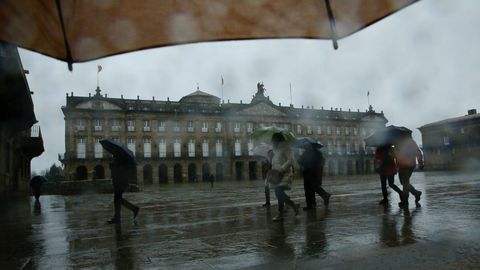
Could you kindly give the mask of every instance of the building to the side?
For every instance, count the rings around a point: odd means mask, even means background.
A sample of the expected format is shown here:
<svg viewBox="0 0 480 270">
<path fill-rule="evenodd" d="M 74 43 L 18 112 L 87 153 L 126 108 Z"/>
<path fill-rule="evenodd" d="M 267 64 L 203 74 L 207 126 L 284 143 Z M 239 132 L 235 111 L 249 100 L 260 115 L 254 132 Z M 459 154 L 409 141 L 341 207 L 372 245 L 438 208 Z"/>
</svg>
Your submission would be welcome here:
<svg viewBox="0 0 480 270">
<path fill-rule="evenodd" d="M 325 171 L 329 175 L 348 174 L 359 174 L 372 172 L 372 148 L 365 149 L 363 138 L 377 128 L 385 126 L 387 121 L 383 114 L 375 112 L 371 107 L 365 112 L 335 109 L 296 108 L 292 105 L 288 106 L 277 105 L 264 95 L 265 89 L 259 82 L 256 93 L 250 103 L 239 103 L 221 102 L 218 97 L 198 90 L 176 101 L 146 100 L 137 99 L 111 98 L 101 94 L 101 90 L 97 88 L 95 96 L 81 97 L 67 94 L 66 105 L 61 108 L 65 116 L 65 142 L 66 152 L 59 157 L 65 168 L 65 176 L 67 180 L 82 179 L 101 179 L 110 177 L 109 156 L 102 148 L 99 141 L 106 138 L 116 140 L 128 146 L 135 154 L 137 162 L 138 182 L 142 184 L 207 180 L 212 174 L 216 180 L 229 179 L 257 179 L 261 177 L 260 158 L 252 155 L 253 141 L 249 135 L 257 128 L 263 126 L 275 126 L 288 129 L 299 137 L 307 136 L 319 140 L 325 145 L 323 151 L 327 159 Z"/>
<path fill-rule="evenodd" d="M 34 125 L 37 121 L 34 113 L 31 93 L 26 79 L 24 70 L 16 47 L 4 43 L 0 43 L 0 198 L 9 197 L 16 195 L 24 196 L 29 194 L 30 166 L 31 159 L 39 155 L 44 151 L 42 138 L 39 126 Z"/>
<path fill-rule="evenodd" d="M 426 169 L 439 170 L 477 169 L 480 169 L 480 114 L 474 109 L 468 110 L 467 115 L 443 120 L 427 124 L 419 128 L 422 135 L 422 142 Z"/>
</svg>

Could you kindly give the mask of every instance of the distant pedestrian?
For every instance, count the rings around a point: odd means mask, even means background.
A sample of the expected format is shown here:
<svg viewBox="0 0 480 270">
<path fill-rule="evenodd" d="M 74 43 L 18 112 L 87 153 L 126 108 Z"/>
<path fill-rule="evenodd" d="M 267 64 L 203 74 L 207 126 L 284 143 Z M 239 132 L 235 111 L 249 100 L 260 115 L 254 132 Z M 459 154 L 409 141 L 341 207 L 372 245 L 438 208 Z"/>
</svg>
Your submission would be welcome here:
<svg viewBox="0 0 480 270">
<path fill-rule="evenodd" d="M 113 224 L 117 224 L 121 223 L 121 206 L 125 207 L 133 212 L 133 218 L 135 219 L 139 211 L 139 207 L 132 204 L 126 200 L 122 197 L 123 192 L 126 191 L 129 185 L 129 179 L 136 179 L 136 165 L 131 162 L 127 162 L 120 159 L 114 158 L 114 161 L 110 165 L 111 172 L 112 176 L 112 183 L 114 191 L 114 215 L 112 219 L 107 222 Z"/>
<path fill-rule="evenodd" d="M 48 181 L 47 180 L 44 176 L 34 176 L 30 181 L 30 186 L 36 200 L 37 201 L 38 201 L 41 194 L 41 188 L 44 183 Z"/>
<path fill-rule="evenodd" d="M 211 188 L 215 187 L 214 186 L 214 178 L 213 174 L 210 174 L 209 179 L 209 180 L 211 184 Z"/>
<path fill-rule="evenodd" d="M 270 205 L 270 185 L 267 177 L 270 171 L 272 166 L 271 161 L 272 163 L 273 154 L 273 150 L 269 150 L 267 153 L 267 157 L 263 160 L 261 164 L 262 168 L 262 177 L 264 180 L 264 186 L 265 200 L 265 204 L 261 205 L 264 207 L 269 207 Z"/>
<path fill-rule="evenodd" d="M 417 144 L 415 142 L 411 137 L 399 140 L 395 145 L 395 151 L 394 151 L 398 169 L 399 176 L 403 189 L 402 199 L 398 206 L 408 208 L 408 202 L 409 192 L 415 196 L 415 202 L 417 207 L 420 206 L 419 202 L 421 198 L 422 192 L 415 189 L 410 183 L 410 178 L 413 172 L 417 165 L 418 160 L 418 168 L 422 170 L 424 166 L 423 159 L 423 155 Z"/>
<path fill-rule="evenodd" d="M 325 206 L 328 206 L 331 195 L 322 188 L 323 169 L 325 162 L 325 160 L 320 150 L 312 146 L 309 146 L 305 148 L 303 153 L 298 157 L 297 156 L 297 161 L 303 171 L 304 186 L 306 205 L 307 206 L 302 209 L 307 210 L 315 209 L 316 205 L 315 193 L 322 197 Z"/>
<path fill-rule="evenodd" d="M 395 161 L 393 149 L 392 145 L 386 145 L 377 147 L 375 153 L 375 170 L 380 176 L 381 186 L 383 199 L 378 203 L 384 205 L 388 204 L 388 194 L 386 185 L 388 179 L 388 184 L 393 190 L 397 192 L 401 200 L 402 196 L 402 192 L 400 188 L 394 184 L 394 177 L 397 172 L 397 167 Z"/>
<path fill-rule="evenodd" d="M 275 189 L 275 194 L 278 201 L 278 215 L 272 219 L 275 221 L 283 221 L 284 207 L 285 204 L 289 205 L 294 211 L 297 216 L 300 204 L 295 204 L 285 192 L 286 190 L 290 191 L 293 177 L 293 160 L 290 148 L 288 144 L 281 133 L 274 133 L 272 136 L 273 153 L 272 162 L 272 169 L 269 171 L 268 176 L 270 185 Z"/>
</svg>

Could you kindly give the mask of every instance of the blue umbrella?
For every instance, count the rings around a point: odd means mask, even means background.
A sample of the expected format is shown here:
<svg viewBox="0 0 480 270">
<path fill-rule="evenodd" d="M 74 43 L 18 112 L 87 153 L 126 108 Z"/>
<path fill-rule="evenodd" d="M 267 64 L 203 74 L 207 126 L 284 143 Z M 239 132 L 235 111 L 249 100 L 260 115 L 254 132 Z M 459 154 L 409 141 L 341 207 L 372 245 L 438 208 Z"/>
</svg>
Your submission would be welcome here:
<svg viewBox="0 0 480 270">
<path fill-rule="evenodd" d="M 100 143 L 103 147 L 106 150 L 113 155 L 113 157 L 117 159 L 122 161 L 127 162 L 135 163 L 135 160 L 133 152 L 123 145 L 113 140 L 107 139 L 105 140 L 101 140 Z"/>
</svg>

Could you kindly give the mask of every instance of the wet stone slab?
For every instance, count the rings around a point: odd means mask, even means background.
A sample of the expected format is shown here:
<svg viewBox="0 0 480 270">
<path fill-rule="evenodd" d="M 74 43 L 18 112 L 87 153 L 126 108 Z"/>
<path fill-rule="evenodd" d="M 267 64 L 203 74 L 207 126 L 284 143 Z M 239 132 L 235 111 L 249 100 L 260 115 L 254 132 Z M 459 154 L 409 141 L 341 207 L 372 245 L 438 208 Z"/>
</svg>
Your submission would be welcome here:
<svg viewBox="0 0 480 270">
<path fill-rule="evenodd" d="M 390 193 L 390 207 L 379 206 L 378 202 L 381 198 L 380 184 L 377 175 L 324 178 L 324 188 L 333 194 L 330 205 L 326 210 L 318 196 L 316 211 L 302 212 L 295 218 L 292 210 L 288 211 L 282 224 L 270 221 L 276 214 L 276 204 L 267 209 L 262 207 L 264 200 L 263 181 L 228 181 L 215 183 L 214 189 L 207 183 L 175 184 L 145 186 L 142 192 L 125 194 L 125 198 L 141 207 L 137 221 L 133 222 L 131 213 L 123 209 L 122 224 L 118 226 L 105 224 L 113 212 L 113 196 L 109 194 L 88 194 L 67 196 L 51 195 L 41 197 L 39 206 L 30 197 L 3 202 L 4 210 L 0 215 L 0 261 L 3 269 L 302 269 L 378 269 L 382 268 L 399 269 L 407 267 L 437 269 L 465 268 L 475 270 L 480 263 L 480 172 L 415 172 L 412 181 L 415 187 L 423 192 L 420 208 L 415 207 L 411 196 L 409 210 L 398 209 L 398 194 Z M 289 193 L 293 200 L 304 205 L 303 183 L 299 178 Z"/>
</svg>

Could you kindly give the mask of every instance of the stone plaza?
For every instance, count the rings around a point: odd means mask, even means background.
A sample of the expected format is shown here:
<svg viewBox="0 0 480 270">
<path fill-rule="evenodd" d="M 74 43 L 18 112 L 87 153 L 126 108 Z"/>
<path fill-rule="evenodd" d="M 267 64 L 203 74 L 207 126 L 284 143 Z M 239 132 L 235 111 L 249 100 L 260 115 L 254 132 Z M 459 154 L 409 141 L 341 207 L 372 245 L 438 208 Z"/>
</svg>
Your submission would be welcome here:
<svg viewBox="0 0 480 270">
<path fill-rule="evenodd" d="M 377 175 L 325 177 L 323 187 L 333 194 L 327 209 L 317 196 L 317 211 L 302 212 L 296 218 L 290 208 L 283 223 L 270 221 L 276 213 L 275 199 L 271 208 L 264 208 L 263 181 L 230 181 L 216 182 L 212 188 L 209 183 L 184 183 L 145 187 L 141 192 L 124 194 L 125 198 L 141 207 L 140 213 L 134 223 L 131 213 L 123 209 L 122 224 L 118 226 L 105 224 L 113 213 L 112 195 L 88 193 L 70 196 L 48 195 L 40 197 L 40 204 L 35 204 L 31 197 L 5 202 L 0 221 L 0 260 L 3 269 L 408 269 L 477 269 L 480 264 L 480 172 L 415 172 L 412 178 L 413 185 L 422 192 L 421 207 L 415 207 L 412 196 L 409 210 L 401 210 L 397 204 L 399 200 L 396 194 L 390 193 L 390 204 L 387 208 L 378 204 L 381 197 L 380 183 Z M 296 179 L 290 194 L 294 201 L 305 205 L 302 179 Z"/>
</svg>

